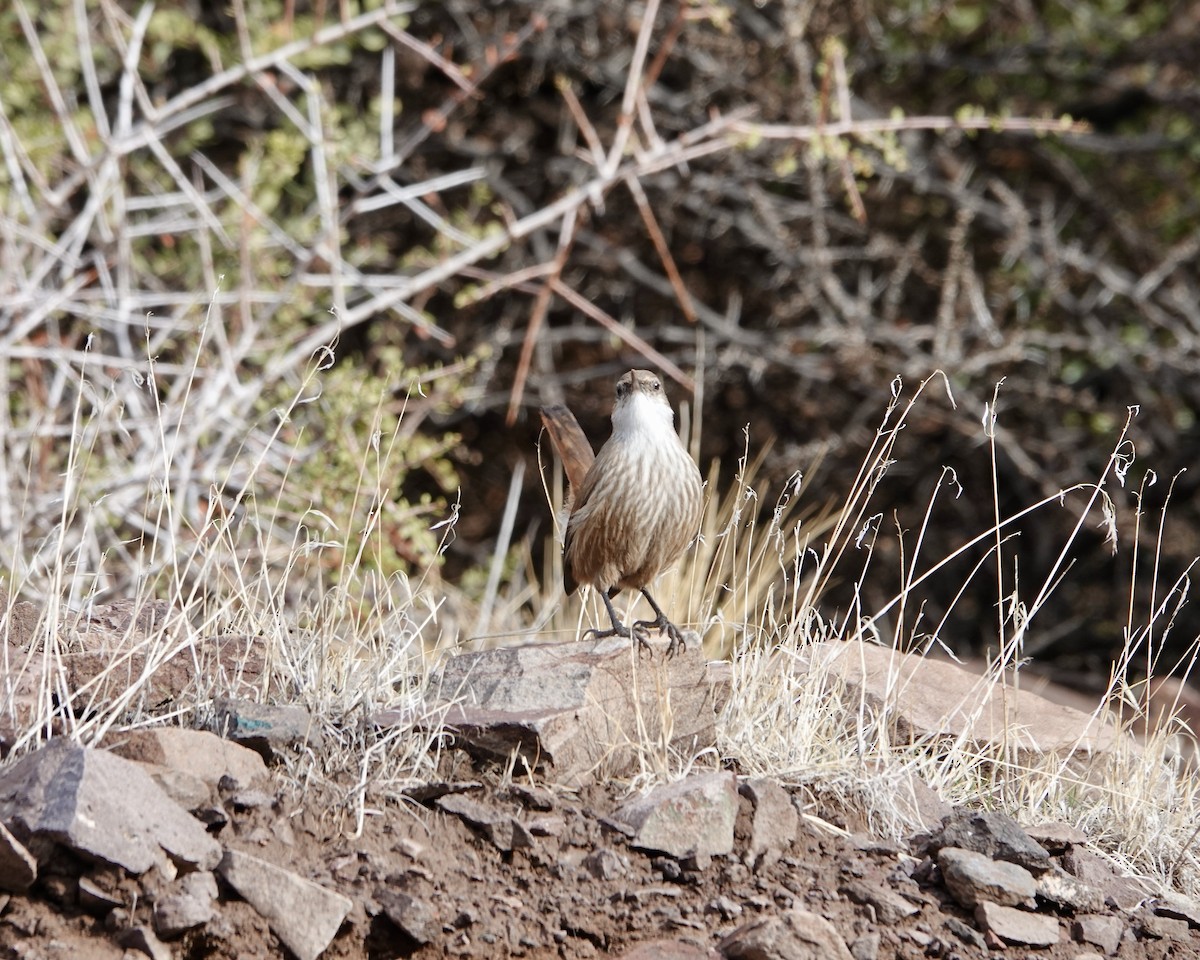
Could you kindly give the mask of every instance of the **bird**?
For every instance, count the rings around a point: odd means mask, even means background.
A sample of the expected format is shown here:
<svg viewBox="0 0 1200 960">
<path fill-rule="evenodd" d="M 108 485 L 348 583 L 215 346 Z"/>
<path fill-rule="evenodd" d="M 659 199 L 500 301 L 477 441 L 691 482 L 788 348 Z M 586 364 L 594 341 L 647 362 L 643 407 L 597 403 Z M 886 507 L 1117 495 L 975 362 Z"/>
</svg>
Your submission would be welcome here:
<svg viewBox="0 0 1200 960">
<path fill-rule="evenodd" d="M 542 408 L 542 418 L 567 471 L 573 495 L 563 544 L 564 586 L 568 596 L 583 584 L 598 590 L 612 623 L 609 629 L 592 628 L 584 635 L 598 639 L 613 636 L 627 637 L 648 649 L 647 630 L 654 627 L 669 637 L 668 658 L 687 648 L 682 634 L 647 590 L 659 575 L 674 565 L 698 532 L 703 498 L 703 484 L 699 469 L 675 431 L 674 415 L 660 378 L 651 371 L 635 369 L 624 374 L 616 383 L 611 435 L 590 462 L 591 448 L 570 411 L 561 406 Z M 624 588 L 640 590 L 657 617 L 624 625 L 611 601 Z"/>
</svg>

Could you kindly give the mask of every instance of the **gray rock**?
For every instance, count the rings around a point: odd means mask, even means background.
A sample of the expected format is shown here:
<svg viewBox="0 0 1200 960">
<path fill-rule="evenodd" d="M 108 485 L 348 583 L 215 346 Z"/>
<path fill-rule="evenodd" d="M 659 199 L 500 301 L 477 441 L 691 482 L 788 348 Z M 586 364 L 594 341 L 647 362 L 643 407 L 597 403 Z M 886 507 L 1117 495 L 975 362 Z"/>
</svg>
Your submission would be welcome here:
<svg viewBox="0 0 1200 960">
<path fill-rule="evenodd" d="M 938 852 L 937 861 L 947 889 L 960 905 L 970 908 L 983 901 L 990 901 L 1007 907 L 1031 901 L 1036 891 L 1034 880 L 1030 873 L 1017 865 L 1002 861 L 994 861 L 980 853 L 947 846 Z"/>
<path fill-rule="evenodd" d="M 748 781 L 741 785 L 740 792 L 752 802 L 754 809 L 748 846 L 743 858 L 747 866 L 756 871 L 768 868 L 775 863 L 794 840 L 798 827 L 798 814 L 789 794 L 776 782 L 763 778 Z"/>
<path fill-rule="evenodd" d="M 736 775 L 726 772 L 715 772 L 691 776 L 684 780 L 656 787 L 646 795 L 623 804 L 612 818 L 631 830 L 631 845 L 638 849 L 665 853 L 678 859 L 690 857 L 700 858 L 726 854 L 732 851 L 737 807 Z"/>
<path fill-rule="evenodd" d="M 173 954 L 169 947 L 160 940 L 150 928 L 143 926 L 138 926 L 124 932 L 119 939 L 120 945 L 140 952 L 154 960 L 173 960 Z"/>
<path fill-rule="evenodd" d="M 839 891 L 856 903 L 870 905 L 874 910 L 877 921 L 890 926 L 918 913 L 919 908 L 895 892 L 860 881 L 853 881 L 842 886 Z"/>
<path fill-rule="evenodd" d="M 1025 833 L 1051 854 L 1060 854 L 1074 846 L 1081 846 L 1087 842 L 1087 834 L 1078 828 L 1066 823 L 1055 821 L 1051 821 L 1025 828 Z"/>
<path fill-rule="evenodd" d="M 987 945 L 985 939 L 977 930 L 955 917 L 945 917 L 945 923 L 947 928 L 965 943 L 980 950 L 986 950 Z"/>
<path fill-rule="evenodd" d="M 1072 924 L 1072 935 L 1076 941 L 1097 947 L 1108 955 L 1115 954 L 1119 946 L 1125 925 L 1119 918 L 1105 915 L 1089 915 L 1077 917 Z"/>
<path fill-rule="evenodd" d="M 211 869 L 220 860 L 220 846 L 197 821 L 172 801 L 140 765 L 104 751 L 87 748 L 59 739 L 26 756 L 0 774 L 0 819 L 9 824 L 18 836 L 47 840 L 66 846 L 85 857 L 121 866 L 138 875 L 165 861 L 164 855 L 183 869 Z"/>
<path fill-rule="evenodd" d="M 1138 925 L 1145 937 L 1170 941 L 1180 941 L 1190 938 L 1190 928 L 1187 921 L 1159 915 L 1145 911 L 1138 919 Z"/>
<path fill-rule="evenodd" d="M 1102 891 L 1056 867 L 1036 878 L 1037 896 L 1054 904 L 1057 908 L 1069 910 L 1075 913 L 1097 913 L 1103 910 L 1105 899 Z"/>
<path fill-rule="evenodd" d="M 447 661 L 429 699 L 430 720 L 441 730 L 444 722 L 456 734 L 457 744 L 477 757 L 507 763 L 515 751 L 519 762 L 558 783 L 577 787 L 608 775 L 622 775 L 635 767 L 637 745 L 669 734 L 671 747 L 692 753 L 715 743 L 715 714 L 728 694 L 729 678 L 708 666 L 698 639 L 693 638 L 684 652 L 667 660 L 659 655 L 639 656 L 623 638 L 521 646 L 461 654 Z M 377 726 L 412 725 L 411 714 L 384 711 L 373 718 Z"/>
<path fill-rule="evenodd" d="M 854 960 L 878 960 L 881 938 L 879 933 L 873 932 L 858 937 L 849 947 L 850 952 Z"/>
<path fill-rule="evenodd" d="M 323 746 L 324 740 L 320 725 L 306 708 L 298 705 L 276 705 L 262 704 L 246 700 L 221 697 L 214 701 L 214 726 L 217 733 L 259 754 L 262 759 L 269 761 L 284 752 L 298 750 L 310 745 L 318 750 Z"/>
<path fill-rule="evenodd" d="M 37 861 L 30 851 L 0 823 L 0 890 L 16 893 L 20 893 L 28 889 L 37 878 Z"/>
<path fill-rule="evenodd" d="M 628 871 L 628 865 L 620 856 L 608 847 L 600 847 L 595 850 L 582 861 L 582 867 L 597 879 L 606 880 L 611 880 L 623 875 Z"/>
<path fill-rule="evenodd" d="M 227 850 L 217 869 L 221 877 L 266 920 L 277 937 L 300 960 L 314 960 L 329 946 L 352 906 L 349 898 L 258 858 L 238 851 Z"/>
<path fill-rule="evenodd" d="M 160 937 L 170 940 L 188 931 L 208 924 L 215 915 L 214 902 L 219 894 L 215 877 L 210 871 L 188 874 L 175 884 L 173 890 L 155 901 L 153 911 L 154 928 Z"/>
<path fill-rule="evenodd" d="M 948 819 L 933 838 L 934 847 L 955 847 L 984 854 L 993 859 L 1014 863 L 1033 873 L 1039 873 L 1049 869 L 1052 861 L 1044 848 L 1025 833 L 1011 818 L 999 813 L 959 812 Z"/>
<path fill-rule="evenodd" d="M 382 907 L 386 916 L 395 926 L 418 944 L 423 945 L 432 941 L 442 930 L 435 910 L 425 901 L 402 892 L 383 889 L 377 892 L 376 898 Z"/>
<path fill-rule="evenodd" d="M 1194 903 L 1177 896 L 1171 896 L 1155 902 L 1151 905 L 1154 913 L 1160 916 L 1186 921 L 1191 928 L 1200 928 L 1200 908 Z"/>
<path fill-rule="evenodd" d="M 976 922 L 985 930 L 1009 945 L 1034 946 L 1049 946 L 1058 942 L 1060 938 L 1057 918 L 1028 912 L 986 901 L 978 904 L 975 909 Z"/>
<path fill-rule="evenodd" d="M 903 739 L 934 741 L 943 738 L 978 745 L 987 752 L 1003 748 L 1031 761 L 1043 755 L 1092 757 L 1141 750 L 1132 736 L 1112 721 L 1098 719 L 1090 713 L 1055 703 L 1024 688 L 992 683 L 950 662 L 855 640 L 809 644 L 802 659 L 789 667 L 812 675 L 855 705 L 865 701 L 868 709 L 887 709 Z"/>
<path fill-rule="evenodd" d="M 526 826 L 510 814 L 461 794 L 452 794 L 438 798 L 434 804 L 445 812 L 458 816 L 470 825 L 478 829 L 499 849 L 506 852 L 516 849 L 527 849 L 533 846 L 532 834 Z"/>
<path fill-rule="evenodd" d="M 784 913 L 755 920 L 741 926 L 720 941 L 717 948 L 727 960 L 854 960 L 844 941 L 830 922 L 819 916 L 798 907 Z"/>
<path fill-rule="evenodd" d="M 118 733 L 107 737 L 104 745 L 114 753 L 125 758 L 183 773 L 198 779 L 215 789 L 223 778 L 230 778 L 240 789 L 264 782 L 270 775 L 261 756 L 255 751 L 207 731 L 163 727 Z"/>
</svg>

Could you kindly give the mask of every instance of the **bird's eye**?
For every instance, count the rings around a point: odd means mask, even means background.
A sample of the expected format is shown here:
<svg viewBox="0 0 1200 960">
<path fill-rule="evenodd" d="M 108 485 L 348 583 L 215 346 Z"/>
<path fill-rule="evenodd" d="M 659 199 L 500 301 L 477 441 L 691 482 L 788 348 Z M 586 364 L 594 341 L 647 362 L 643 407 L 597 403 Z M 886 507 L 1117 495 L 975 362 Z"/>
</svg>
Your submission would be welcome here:
<svg viewBox="0 0 1200 960">
<path fill-rule="evenodd" d="M 651 389 L 657 392 L 661 389 L 661 385 L 659 381 L 655 380 L 651 382 Z"/>
</svg>

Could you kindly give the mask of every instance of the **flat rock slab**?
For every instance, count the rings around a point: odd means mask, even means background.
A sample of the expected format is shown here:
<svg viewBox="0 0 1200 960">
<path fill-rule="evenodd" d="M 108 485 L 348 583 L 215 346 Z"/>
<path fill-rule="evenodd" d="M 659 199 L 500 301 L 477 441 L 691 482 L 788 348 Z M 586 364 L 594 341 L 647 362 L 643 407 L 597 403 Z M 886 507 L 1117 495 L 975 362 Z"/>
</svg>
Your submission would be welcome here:
<svg viewBox="0 0 1200 960">
<path fill-rule="evenodd" d="M 172 801 L 140 765 L 102 750 L 86 748 L 60 738 L 17 761 L 0 775 L 0 818 L 23 842 L 48 841 L 66 846 L 84 857 L 121 866 L 138 875 L 168 858 L 188 870 L 211 870 L 221 858 L 221 848 L 200 823 Z"/>
<path fill-rule="evenodd" d="M 960 905 L 970 908 L 984 901 L 991 901 L 1007 907 L 1031 901 L 1037 890 L 1033 876 L 1023 868 L 1005 861 L 995 861 L 983 854 L 954 847 L 946 847 L 938 852 L 937 861 L 947 889 Z"/>
<path fill-rule="evenodd" d="M 981 902 L 975 909 L 977 924 L 1006 944 L 1039 947 L 1049 946 L 1057 943 L 1060 939 L 1058 919 L 1054 917 L 1036 914 L 989 902 Z"/>
<path fill-rule="evenodd" d="M 623 638 L 521 646 L 461 654 L 448 660 L 432 690 L 430 711 L 456 734 L 459 744 L 475 756 L 504 762 L 516 752 L 527 768 L 563 785 L 579 786 L 605 775 L 621 775 L 632 770 L 639 744 L 657 744 L 669 729 L 671 749 L 695 753 L 715 743 L 715 714 L 728 694 L 728 680 L 706 663 L 699 640 L 692 635 L 685 651 L 667 660 L 659 647 L 649 654 L 635 649 Z M 410 715 L 377 714 L 376 724 L 412 723 Z"/>
<path fill-rule="evenodd" d="M 734 827 L 738 806 L 736 776 L 731 772 L 715 772 L 690 777 L 684 780 L 656 787 L 647 794 L 622 805 L 611 819 L 629 829 L 631 845 L 639 849 L 664 853 L 677 858 L 716 856 L 732 852 L 734 840 Z"/>
<path fill-rule="evenodd" d="M 857 641 L 813 644 L 806 649 L 807 657 L 796 667 L 841 688 L 843 696 L 864 701 L 873 709 L 888 709 L 901 737 L 913 740 L 945 736 L 992 747 L 1013 746 L 1022 755 L 1095 755 L 1137 749 L 1135 741 L 1115 724 L 1049 700 L 1019 687 L 991 682 L 952 663 Z"/>
<path fill-rule="evenodd" d="M 277 937 L 299 960 L 315 960 L 329 946 L 352 906 L 350 899 L 259 858 L 237 851 L 227 850 L 217 869 L 221 877 L 266 920 Z"/>
<path fill-rule="evenodd" d="M 746 865 L 757 871 L 769 867 L 779 859 L 783 850 L 787 849 L 797 834 L 799 822 L 799 816 L 789 794 L 777 782 L 764 778 L 757 778 L 748 781 L 740 787 L 740 793 L 752 801 L 753 809 L 750 837 L 744 856 Z"/>
<path fill-rule="evenodd" d="M 111 734 L 104 745 L 118 756 L 188 774 L 215 788 L 225 776 L 242 788 L 265 781 L 269 774 L 261 755 L 250 749 L 206 731 L 175 728 L 156 728 Z"/>
<path fill-rule="evenodd" d="M 1046 850 L 1019 827 L 1014 820 L 1004 814 L 992 812 L 958 811 L 945 819 L 942 825 L 933 835 L 931 845 L 936 848 L 954 847 L 983 854 L 993 859 L 1007 861 L 1018 865 L 1035 874 L 1042 873 L 1051 867 L 1051 860 Z"/>
</svg>

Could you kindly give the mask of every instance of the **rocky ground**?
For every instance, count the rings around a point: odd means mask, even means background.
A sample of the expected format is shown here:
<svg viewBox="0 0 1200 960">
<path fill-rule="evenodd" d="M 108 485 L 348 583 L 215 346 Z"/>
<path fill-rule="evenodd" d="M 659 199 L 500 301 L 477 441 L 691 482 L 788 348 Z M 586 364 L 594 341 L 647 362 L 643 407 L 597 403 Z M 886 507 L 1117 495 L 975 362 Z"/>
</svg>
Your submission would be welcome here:
<svg viewBox="0 0 1200 960">
<path fill-rule="evenodd" d="M 0 958 L 19 958 L 459 957 L 798 958 L 1044 957 L 1049 959 L 1200 957 L 1200 910 L 1184 900 L 1155 897 L 1132 878 L 1119 876 L 1087 836 L 1062 823 L 1022 829 L 1002 815 L 948 807 L 919 783 L 907 787 L 923 830 L 898 843 L 881 841 L 804 789 L 711 767 L 643 793 L 610 773 L 622 764 L 619 699 L 675 693 L 671 736 L 701 743 L 724 691 L 722 673 L 694 654 L 667 663 L 601 643 L 532 647 L 460 656 L 441 675 L 458 749 L 446 751 L 436 779 L 406 786 L 402 799 L 371 807 L 358 825 L 342 792 L 297 789 L 294 762 L 285 776 L 279 759 L 313 741 L 313 724 L 300 707 L 265 707 L 236 698 L 215 704 L 213 732 L 164 727 L 108 733 L 98 747 L 83 747 L 60 735 L 36 751 L 15 751 L 0 772 Z M 410 718 L 382 713 L 369 721 L 381 733 Z M 529 762 L 520 774 L 494 760 L 515 754 Z"/>
</svg>

